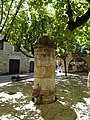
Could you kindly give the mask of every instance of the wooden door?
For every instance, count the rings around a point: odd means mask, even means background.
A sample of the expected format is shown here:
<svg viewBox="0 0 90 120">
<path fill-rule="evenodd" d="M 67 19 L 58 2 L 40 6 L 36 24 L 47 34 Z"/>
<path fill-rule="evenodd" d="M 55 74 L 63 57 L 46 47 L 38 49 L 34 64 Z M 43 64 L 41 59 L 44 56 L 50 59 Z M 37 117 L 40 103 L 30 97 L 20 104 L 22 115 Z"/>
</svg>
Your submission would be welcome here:
<svg viewBox="0 0 90 120">
<path fill-rule="evenodd" d="M 14 59 L 10 59 L 9 62 L 9 74 L 19 74 L 19 72 L 20 60 Z"/>
</svg>

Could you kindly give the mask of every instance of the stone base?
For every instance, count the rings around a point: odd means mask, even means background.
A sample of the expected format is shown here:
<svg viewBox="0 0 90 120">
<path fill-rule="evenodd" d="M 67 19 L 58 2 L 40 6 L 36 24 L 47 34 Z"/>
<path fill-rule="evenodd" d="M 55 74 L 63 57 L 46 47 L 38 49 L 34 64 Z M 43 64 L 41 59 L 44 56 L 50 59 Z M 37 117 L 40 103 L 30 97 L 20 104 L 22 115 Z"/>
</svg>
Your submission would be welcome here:
<svg viewBox="0 0 90 120">
<path fill-rule="evenodd" d="M 44 98 L 41 96 L 36 97 L 38 98 L 34 97 L 33 96 L 32 101 L 36 103 L 37 104 L 47 104 L 52 103 L 56 101 L 55 96 L 50 96 L 47 98 L 44 97 Z"/>
<path fill-rule="evenodd" d="M 33 101 L 37 104 L 46 104 L 51 103 L 56 101 L 55 96 L 55 91 L 51 90 L 53 91 L 42 90 L 38 93 L 40 94 L 36 94 L 38 95 L 33 97 Z"/>
<path fill-rule="evenodd" d="M 46 97 L 48 98 L 44 97 L 43 100 L 43 104 L 47 104 L 50 103 L 55 102 L 55 95 L 51 96 Z"/>
</svg>

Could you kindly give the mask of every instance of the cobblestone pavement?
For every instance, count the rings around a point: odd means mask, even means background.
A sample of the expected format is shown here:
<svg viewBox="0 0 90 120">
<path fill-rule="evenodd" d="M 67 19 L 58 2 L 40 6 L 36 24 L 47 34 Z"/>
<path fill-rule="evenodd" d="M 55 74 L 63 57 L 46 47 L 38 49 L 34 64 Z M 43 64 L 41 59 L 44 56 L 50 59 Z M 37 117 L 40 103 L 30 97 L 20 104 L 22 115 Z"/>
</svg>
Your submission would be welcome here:
<svg viewBox="0 0 90 120">
<path fill-rule="evenodd" d="M 90 118 L 90 96 L 88 93 L 88 91 L 86 85 L 87 75 L 81 76 L 83 75 L 75 75 L 69 74 L 67 77 L 62 74 L 58 74 L 55 80 L 56 86 L 56 97 L 59 99 L 55 102 L 50 104 L 39 105 L 35 105 L 31 100 L 32 98 L 33 82 L 31 82 L 31 80 L 19 82 L 11 82 L 11 79 L 9 82 L 5 82 L 0 84 L 0 120 L 89 120 Z M 33 75 L 29 77 L 32 78 L 33 76 Z M 1 77 L 0 80 L 2 79 Z M 3 80 L 4 82 L 4 79 Z"/>
</svg>

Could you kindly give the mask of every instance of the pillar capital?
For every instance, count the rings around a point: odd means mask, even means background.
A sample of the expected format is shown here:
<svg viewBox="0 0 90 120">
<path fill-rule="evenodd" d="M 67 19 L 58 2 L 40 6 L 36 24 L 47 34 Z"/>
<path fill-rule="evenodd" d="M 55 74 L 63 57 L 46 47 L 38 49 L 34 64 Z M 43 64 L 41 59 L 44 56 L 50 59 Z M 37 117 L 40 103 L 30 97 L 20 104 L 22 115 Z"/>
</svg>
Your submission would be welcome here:
<svg viewBox="0 0 90 120">
<path fill-rule="evenodd" d="M 40 47 L 43 48 L 41 47 L 46 47 L 49 48 L 47 47 L 52 48 L 56 48 L 55 42 L 50 38 L 47 36 L 42 36 L 38 38 L 34 46 L 34 48 Z"/>
</svg>

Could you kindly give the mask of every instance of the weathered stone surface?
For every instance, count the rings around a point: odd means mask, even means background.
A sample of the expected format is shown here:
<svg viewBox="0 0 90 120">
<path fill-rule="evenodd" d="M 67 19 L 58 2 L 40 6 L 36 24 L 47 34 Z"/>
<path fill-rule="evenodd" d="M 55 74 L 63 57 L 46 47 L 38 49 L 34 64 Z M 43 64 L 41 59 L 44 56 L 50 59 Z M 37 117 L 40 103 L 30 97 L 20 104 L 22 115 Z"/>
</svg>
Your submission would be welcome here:
<svg viewBox="0 0 90 120">
<path fill-rule="evenodd" d="M 34 66 L 35 64 L 34 69 L 34 89 L 37 89 L 37 86 L 38 84 L 41 90 L 40 91 L 40 98 L 42 95 L 42 103 L 50 103 L 55 101 L 55 49 L 54 47 L 55 45 L 52 40 L 47 37 L 43 38 L 43 36 L 41 40 L 41 37 L 35 45 L 34 50 L 35 59 L 34 63 L 35 61 Z"/>
<path fill-rule="evenodd" d="M 90 71 L 90 56 L 86 55 L 80 55 L 72 54 L 70 53 L 67 58 L 66 61 L 67 64 L 66 65 L 67 73 L 69 70 L 69 65 L 71 61 L 71 60 L 76 59 L 80 59 L 84 60 L 87 64 L 88 68 L 87 69 L 89 73 Z M 65 72 L 64 64 L 63 60 L 60 60 L 60 61 L 62 65 L 62 72 Z"/>
<path fill-rule="evenodd" d="M 18 52 L 14 51 L 14 46 L 10 45 L 9 43 L 5 42 L 3 48 L 3 50 L 0 50 L 0 75 L 5 74 L 9 74 L 9 60 L 11 59 L 16 60 L 20 60 L 19 72 L 20 74 L 23 73 L 28 73 L 29 71 L 30 63 L 28 62 L 32 60 L 28 58 L 20 52 Z"/>
<path fill-rule="evenodd" d="M 35 47 L 39 47 L 37 48 L 45 46 L 51 48 L 49 47 L 54 48 L 56 47 L 54 41 L 47 36 L 41 36 L 41 38 L 40 36 L 35 44 Z"/>
</svg>

